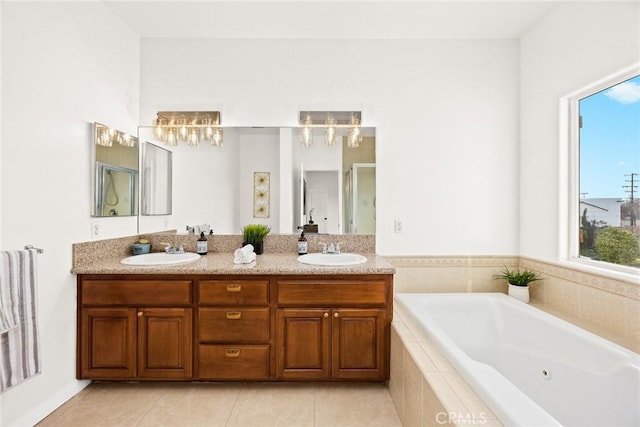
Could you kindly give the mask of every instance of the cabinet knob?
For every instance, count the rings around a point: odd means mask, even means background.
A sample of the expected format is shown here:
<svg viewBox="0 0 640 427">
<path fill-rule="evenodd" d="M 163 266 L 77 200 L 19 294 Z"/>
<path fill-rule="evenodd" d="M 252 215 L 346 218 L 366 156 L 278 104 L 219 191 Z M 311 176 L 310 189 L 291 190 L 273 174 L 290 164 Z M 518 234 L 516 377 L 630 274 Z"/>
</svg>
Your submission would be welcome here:
<svg viewBox="0 0 640 427">
<path fill-rule="evenodd" d="M 329 317 L 329 313 L 325 312 L 323 315 L 324 318 L 328 318 Z"/>
<path fill-rule="evenodd" d="M 140 311 L 138 312 L 137 313 L 137 317 L 142 317 L 144 314 L 144 312 Z"/>
<path fill-rule="evenodd" d="M 334 312 L 333 316 L 335 317 L 333 318 L 338 318 L 339 317 L 339 313 L 338 312 Z"/>
</svg>

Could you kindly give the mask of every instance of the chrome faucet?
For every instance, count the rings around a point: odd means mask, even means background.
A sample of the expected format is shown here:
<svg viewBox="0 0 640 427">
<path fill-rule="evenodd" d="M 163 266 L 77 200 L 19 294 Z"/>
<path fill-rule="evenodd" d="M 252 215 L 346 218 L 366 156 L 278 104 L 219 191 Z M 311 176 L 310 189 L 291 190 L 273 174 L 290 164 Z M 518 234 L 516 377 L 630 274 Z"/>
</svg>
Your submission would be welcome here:
<svg viewBox="0 0 640 427">
<path fill-rule="evenodd" d="M 163 242 L 160 243 L 164 245 L 165 245 L 165 252 L 169 254 L 183 254 L 185 253 L 184 249 L 183 244 L 180 244 L 180 246 L 176 248 L 169 243 Z"/>
<path fill-rule="evenodd" d="M 320 243 L 322 246 L 322 253 L 325 254 L 340 254 L 340 243 L 330 243 L 327 247 L 327 243 Z"/>
</svg>

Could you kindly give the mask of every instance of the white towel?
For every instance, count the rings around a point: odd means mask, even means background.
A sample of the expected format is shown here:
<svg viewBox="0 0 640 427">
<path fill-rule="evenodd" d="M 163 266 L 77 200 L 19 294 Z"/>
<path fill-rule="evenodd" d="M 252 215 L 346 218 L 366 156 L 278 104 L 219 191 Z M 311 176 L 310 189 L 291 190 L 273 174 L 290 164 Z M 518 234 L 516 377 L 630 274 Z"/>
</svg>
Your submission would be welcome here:
<svg viewBox="0 0 640 427">
<path fill-rule="evenodd" d="M 239 249 L 235 250 L 234 255 L 234 257 L 239 257 L 246 256 L 252 253 L 254 253 L 254 246 L 251 244 L 246 244 L 246 245 Z"/>
<path fill-rule="evenodd" d="M 234 256 L 234 264 L 247 264 L 252 262 L 256 260 L 256 253 L 252 252 L 245 256 Z"/>
<path fill-rule="evenodd" d="M 256 254 L 255 254 L 253 245 L 248 244 L 243 247 L 234 251 L 234 264 L 247 264 L 253 262 L 256 258 Z"/>
<path fill-rule="evenodd" d="M 0 335 L 0 391 L 4 391 L 36 375 L 41 372 L 40 350 L 37 321 L 36 302 L 37 271 L 36 254 L 35 250 L 25 250 L 21 251 L 0 251 L 0 293 L 2 299 L 0 309 L 4 324 L 1 328 L 10 328 Z"/>
</svg>

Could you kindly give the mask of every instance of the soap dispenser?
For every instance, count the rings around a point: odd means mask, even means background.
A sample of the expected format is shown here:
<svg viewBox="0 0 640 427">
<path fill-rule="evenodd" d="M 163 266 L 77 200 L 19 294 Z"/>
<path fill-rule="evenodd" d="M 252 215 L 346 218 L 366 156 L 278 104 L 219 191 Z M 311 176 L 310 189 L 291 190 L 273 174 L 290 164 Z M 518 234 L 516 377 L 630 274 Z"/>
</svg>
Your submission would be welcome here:
<svg viewBox="0 0 640 427">
<path fill-rule="evenodd" d="M 304 230 L 301 234 L 300 238 L 298 240 L 297 246 L 298 254 L 301 255 L 307 254 L 308 250 L 308 244 L 307 239 L 304 235 Z"/>
<path fill-rule="evenodd" d="M 207 239 L 204 234 L 204 232 L 200 232 L 200 237 L 197 241 L 196 250 L 197 254 L 202 255 L 206 255 L 208 252 L 208 243 Z"/>
</svg>

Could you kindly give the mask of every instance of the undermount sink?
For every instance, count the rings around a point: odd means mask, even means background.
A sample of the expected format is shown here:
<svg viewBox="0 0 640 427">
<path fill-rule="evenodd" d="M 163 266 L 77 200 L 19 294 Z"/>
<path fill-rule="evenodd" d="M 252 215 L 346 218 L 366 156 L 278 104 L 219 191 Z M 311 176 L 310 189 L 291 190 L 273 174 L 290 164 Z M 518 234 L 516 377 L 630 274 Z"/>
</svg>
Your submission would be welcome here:
<svg viewBox="0 0 640 427">
<path fill-rule="evenodd" d="M 164 252 L 160 252 L 156 253 L 149 253 L 140 255 L 136 255 L 125 258 L 121 261 L 122 264 L 136 266 L 158 266 L 180 264 L 188 263 L 196 261 L 201 257 L 198 254 L 189 252 L 177 254 L 171 254 Z"/>
<path fill-rule="evenodd" d="M 351 253 L 309 253 L 298 257 L 297 260 L 302 263 L 306 264 L 324 266 L 348 266 L 362 264 L 366 262 L 367 258 L 362 255 Z"/>
</svg>

